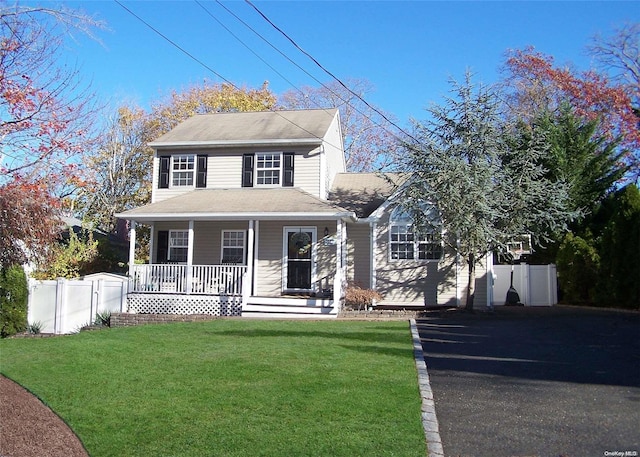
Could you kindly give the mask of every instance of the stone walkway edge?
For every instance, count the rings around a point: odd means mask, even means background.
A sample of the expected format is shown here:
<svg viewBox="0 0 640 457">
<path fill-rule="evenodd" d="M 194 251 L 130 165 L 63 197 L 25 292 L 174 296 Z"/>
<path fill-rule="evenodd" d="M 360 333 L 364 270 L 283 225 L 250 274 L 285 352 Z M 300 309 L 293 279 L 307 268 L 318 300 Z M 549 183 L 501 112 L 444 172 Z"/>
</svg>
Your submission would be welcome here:
<svg viewBox="0 0 640 457">
<path fill-rule="evenodd" d="M 413 342 L 414 355 L 417 371 L 420 393 L 422 401 L 421 412 L 421 417 L 426 439 L 428 457 L 444 457 L 444 453 L 435 409 L 435 404 L 431 387 L 423 350 L 415 319 L 410 319 L 410 325 Z"/>
</svg>

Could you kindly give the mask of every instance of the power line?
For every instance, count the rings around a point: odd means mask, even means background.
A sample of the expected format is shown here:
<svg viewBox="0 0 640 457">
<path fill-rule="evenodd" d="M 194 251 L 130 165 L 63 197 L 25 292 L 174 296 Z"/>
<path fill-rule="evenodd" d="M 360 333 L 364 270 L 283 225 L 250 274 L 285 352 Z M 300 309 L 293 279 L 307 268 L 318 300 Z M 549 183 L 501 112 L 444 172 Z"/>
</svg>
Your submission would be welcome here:
<svg viewBox="0 0 640 457">
<path fill-rule="evenodd" d="M 315 58 L 301 47 L 285 32 L 274 23 L 259 9 L 249 0 L 244 1 L 249 5 L 268 23 L 281 34 L 296 48 L 311 60 L 316 65 L 327 74 L 341 85 L 345 89 L 354 96 L 360 100 L 369 108 L 379 115 L 391 125 L 393 126 L 405 135 L 415 141 L 417 141 L 415 138 L 391 120 L 383 113 L 372 105 L 358 94 L 353 91 L 335 75 L 327 69 Z"/>
<path fill-rule="evenodd" d="M 241 89 L 232 82 L 220 74 L 172 40 L 154 27 L 138 15 L 121 3 L 120 0 L 114 0 L 116 3 L 145 25 L 184 54 L 208 70 L 235 89 L 241 92 Z M 284 116 L 275 109 L 269 109 L 269 111 L 273 112 L 288 122 L 314 137 L 322 141 L 327 141 L 318 136 Z M 326 143 L 338 149 L 342 149 L 339 147 L 328 142 Z"/>
</svg>

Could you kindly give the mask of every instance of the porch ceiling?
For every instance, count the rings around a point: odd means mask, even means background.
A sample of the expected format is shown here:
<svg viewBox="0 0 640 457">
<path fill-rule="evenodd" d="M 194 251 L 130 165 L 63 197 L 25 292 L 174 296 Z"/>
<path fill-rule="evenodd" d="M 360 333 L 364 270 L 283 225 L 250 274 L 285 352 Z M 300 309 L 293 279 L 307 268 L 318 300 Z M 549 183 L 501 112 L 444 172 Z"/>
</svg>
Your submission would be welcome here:
<svg viewBox="0 0 640 457">
<path fill-rule="evenodd" d="M 116 214 L 118 218 L 143 222 L 170 220 L 178 220 L 263 219 L 333 219 L 356 218 L 354 213 L 335 204 L 324 201 L 296 188 L 238 188 L 236 189 L 199 189 L 168 199 Z"/>
</svg>

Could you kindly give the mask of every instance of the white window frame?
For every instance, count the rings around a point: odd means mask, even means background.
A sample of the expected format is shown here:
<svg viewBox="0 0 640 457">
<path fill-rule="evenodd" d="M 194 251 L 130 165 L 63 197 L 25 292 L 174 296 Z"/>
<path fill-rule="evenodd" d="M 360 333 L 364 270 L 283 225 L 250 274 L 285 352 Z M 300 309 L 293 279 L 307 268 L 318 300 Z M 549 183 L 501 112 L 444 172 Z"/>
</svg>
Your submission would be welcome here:
<svg viewBox="0 0 640 457">
<path fill-rule="evenodd" d="M 170 179 L 171 187 L 182 188 L 195 187 L 196 173 L 196 154 L 177 154 L 171 156 L 170 173 Z M 178 178 L 178 182 L 176 183 L 177 174 L 182 174 L 186 178 Z M 183 184 L 181 181 L 185 180 L 189 181 L 188 175 L 190 175 L 190 183 Z M 180 168 L 176 168 L 177 165 Z"/>
<path fill-rule="evenodd" d="M 246 265 L 246 253 L 247 235 L 245 230 L 222 230 L 221 235 L 221 249 L 220 253 L 221 257 L 221 263 L 224 264 Z M 241 262 L 225 262 L 225 249 L 237 249 L 242 248 L 242 258 Z M 225 244 L 228 242 L 238 241 L 241 240 L 242 244 L 241 245 Z M 236 238 L 230 237 L 226 237 L 226 235 L 232 235 L 236 235 Z M 242 237 L 238 237 L 239 234 Z"/>
<path fill-rule="evenodd" d="M 282 152 L 257 152 L 254 157 L 255 161 L 254 172 L 254 182 L 256 187 L 281 187 L 283 178 L 283 156 Z M 272 172 L 277 170 L 277 183 L 269 182 L 271 183 L 259 183 L 262 178 L 264 181 L 264 176 L 260 178 L 260 172 Z M 278 166 L 262 167 L 259 166 L 261 156 L 271 156 L 269 160 L 270 163 L 277 161 Z M 271 180 L 276 176 L 272 175 Z"/>
<path fill-rule="evenodd" d="M 187 230 L 169 230 L 168 251 L 168 261 L 171 262 L 186 263 L 188 255 L 189 231 Z M 182 260 L 183 255 L 178 258 L 177 259 L 175 254 L 177 250 L 184 250 L 184 260 Z"/>
<path fill-rule="evenodd" d="M 443 256 L 443 250 L 442 243 L 433 241 L 434 232 L 428 233 L 418 236 L 414 233 L 411 218 L 403 211 L 401 207 L 395 207 L 391 214 L 389 221 L 388 239 L 389 245 L 389 260 L 393 262 L 405 261 L 409 261 L 425 263 L 432 262 L 439 262 Z M 428 258 L 430 252 L 439 252 L 439 257 Z M 410 249 L 399 249 L 400 245 L 410 245 Z M 420 258 L 422 254 L 427 258 Z M 405 253 L 406 257 L 400 257 Z"/>
</svg>

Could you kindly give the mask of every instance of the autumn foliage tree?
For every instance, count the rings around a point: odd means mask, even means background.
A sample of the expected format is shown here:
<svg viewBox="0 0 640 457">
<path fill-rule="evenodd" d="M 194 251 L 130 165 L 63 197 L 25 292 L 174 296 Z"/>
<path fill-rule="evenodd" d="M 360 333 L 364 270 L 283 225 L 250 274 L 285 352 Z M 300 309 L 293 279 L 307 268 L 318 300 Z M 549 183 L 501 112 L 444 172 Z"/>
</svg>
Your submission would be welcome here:
<svg viewBox="0 0 640 457">
<path fill-rule="evenodd" d="M 0 8 L 0 191 L 1 262 L 3 267 L 25 260 L 25 254 L 43 254 L 57 226 L 58 202 L 53 193 L 56 187 L 74 179 L 74 172 L 78 162 L 76 158 L 87 145 L 92 112 L 91 97 L 81 85 L 76 71 L 62 64 L 61 49 L 66 31 L 73 29 L 87 32 L 100 24 L 79 12 L 65 8 L 55 9 L 14 5 L 2 2 Z"/>
<path fill-rule="evenodd" d="M 640 131 L 638 127 L 638 118 L 635 114 L 632 99 L 633 95 L 625 84 L 613 82 L 606 74 L 591 70 L 580 72 L 567 67 L 560 67 L 555 64 L 553 57 L 543 54 L 531 48 L 511 51 L 508 55 L 505 68 L 505 85 L 508 90 L 507 104 L 513 116 L 532 121 L 537 116 L 545 112 L 557 112 L 564 103 L 569 103 L 573 109 L 576 116 L 589 120 L 599 120 L 597 135 L 603 136 L 610 140 L 615 139 L 619 140 L 620 147 L 627 151 L 624 160 L 636 174 L 640 169 Z"/>
<path fill-rule="evenodd" d="M 391 118 L 389 114 L 382 113 L 376 108 L 369 106 L 353 93 L 363 96 L 372 92 L 373 88 L 370 82 L 360 79 L 351 79 L 346 81 L 347 89 L 337 81 L 324 84 L 319 87 L 303 87 L 299 90 L 291 90 L 286 92 L 281 96 L 280 103 L 283 107 L 290 109 L 309 109 L 338 108 L 340 113 L 341 127 L 343 136 L 347 170 L 354 172 L 363 172 L 383 169 L 390 165 L 395 157 L 394 151 L 398 150 L 398 140 L 392 133 L 394 128 L 384 117 Z"/>
<path fill-rule="evenodd" d="M 15 264 L 22 264 L 26 262 L 28 253 L 41 258 L 47 253 L 49 247 L 55 240 L 60 228 L 59 223 L 56 217 L 59 201 L 51 196 L 46 183 L 40 182 L 13 181 L 0 187 L 0 268 L 6 268 Z"/>
<path fill-rule="evenodd" d="M 82 189 L 75 203 L 76 210 L 83 215 L 85 220 L 91 220 L 96 226 L 109 233 L 113 233 L 116 228 L 116 221 L 113 215 L 117 212 L 124 211 L 146 203 L 150 200 L 150 173 L 152 150 L 147 145 L 149 139 L 146 131 L 147 113 L 140 108 L 123 105 L 118 109 L 116 115 L 105 124 L 104 131 L 96 145 L 93 153 L 85 158 L 84 180 L 86 184 Z"/>
<path fill-rule="evenodd" d="M 173 91 L 168 98 L 159 101 L 153 104 L 147 123 L 147 134 L 150 139 L 154 139 L 171 130 L 181 122 L 197 114 L 206 114 L 222 112 L 233 112 L 260 111 L 274 109 L 276 102 L 276 96 L 268 89 L 268 82 L 264 82 L 260 88 L 239 87 L 229 83 L 216 84 L 205 81 L 202 85 L 193 85 L 182 91 Z"/>
</svg>

